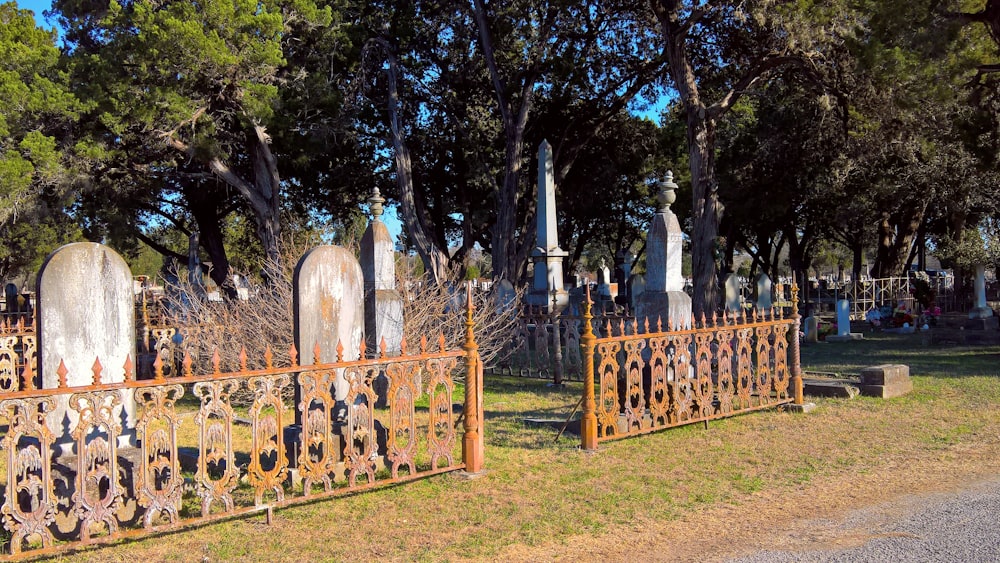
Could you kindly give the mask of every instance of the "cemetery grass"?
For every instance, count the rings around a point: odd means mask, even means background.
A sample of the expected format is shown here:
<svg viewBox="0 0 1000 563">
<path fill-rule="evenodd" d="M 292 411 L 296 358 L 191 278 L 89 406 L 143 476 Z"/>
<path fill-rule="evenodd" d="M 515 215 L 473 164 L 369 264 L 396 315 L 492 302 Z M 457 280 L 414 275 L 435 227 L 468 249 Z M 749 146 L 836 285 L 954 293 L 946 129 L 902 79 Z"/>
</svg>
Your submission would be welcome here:
<svg viewBox="0 0 1000 563">
<path fill-rule="evenodd" d="M 833 518 L 847 510 L 914 492 L 950 490 L 1000 473 L 1000 347 L 923 347 L 920 336 L 875 334 L 858 343 L 812 345 L 802 349 L 804 369 L 855 374 L 861 367 L 889 362 L 910 364 L 915 390 L 905 397 L 889 400 L 860 397 L 852 400 L 811 398 L 818 408 L 807 416 L 776 409 L 710 423 L 709 428 L 693 425 L 636 438 L 603 443 L 597 453 L 580 452 L 575 434 L 556 439 L 557 427 L 525 427 L 524 418 L 566 419 L 580 398 L 581 385 L 572 383 L 561 389 L 547 387 L 544 381 L 488 377 L 486 394 L 486 474 L 470 481 L 454 474 L 277 511 L 271 526 L 261 517 L 244 518 L 65 557 L 77 561 L 204 561 L 487 560 L 620 559 L 637 554 L 649 559 L 709 561 L 759 548 L 780 546 L 802 518 Z"/>
</svg>

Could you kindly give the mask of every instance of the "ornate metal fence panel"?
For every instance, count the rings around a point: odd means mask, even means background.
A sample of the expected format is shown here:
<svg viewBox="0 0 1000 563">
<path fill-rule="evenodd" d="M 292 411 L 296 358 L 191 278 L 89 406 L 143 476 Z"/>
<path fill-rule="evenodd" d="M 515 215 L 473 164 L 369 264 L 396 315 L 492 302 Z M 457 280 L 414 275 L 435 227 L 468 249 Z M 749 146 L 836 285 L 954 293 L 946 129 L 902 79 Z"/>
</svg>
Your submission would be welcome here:
<svg viewBox="0 0 1000 563">
<path fill-rule="evenodd" d="M 528 312 L 519 317 L 516 331 L 507 342 L 503 360 L 500 365 L 491 367 L 493 373 L 541 379 L 555 379 L 555 367 L 556 359 L 554 339 L 558 334 L 561 348 L 562 379 L 568 381 L 582 381 L 583 360 L 580 346 L 585 322 L 581 316 L 560 315 L 555 321 L 551 315 Z M 607 315 L 591 319 L 592 329 L 598 332 L 609 331 L 620 334 L 635 324 L 635 317 L 616 315 Z M 558 322 L 558 333 L 555 328 L 554 322 Z"/>
<path fill-rule="evenodd" d="M 584 334 L 582 356 L 593 359 L 593 371 L 585 375 L 584 395 L 583 448 L 590 449 L 600 441 L 635 435 L 691 423 L 706 421 L 786 404 L 798 400 L 793 394 L 792 375 L 795 371 L 789 362 L 790 335 L 796 335 L 797 311 L 789 318 L 784 318 L 780 309 L 750 316 L 725 316 L 691 324 L 692 328 L 675 330 L 622 325 L 620 331 L 606 328 L 603 335 Z M 588 435 L 590 415 L 594 417 L 596 441 Z"/>
<path fill-rule="evenodd" d="M 0 395 L 20 390 L 20 376 L 26 368 L 33 373 L 37 372 L 37 339 L 33 318 L 29 316 L 5 316 L 0 323 Z"/>
<path fill-rule="evenodd" d="M 265 369 L 247 369 L 246 354 L 227 372 L 217 359 L 209 373 L 192 374 L 190 358 L 184 358 L 180 372 L 169 378 L 157 360 L 153 379 L 138 380 L 131 359 L 122 367 L 124 382 L 105 383 L 111 371 L 95 361 L 93 386 L 67 387 L 65 381 L 53 389 L 33 389 L 34 372 L 26 368 L 15 378 L 17 385 L 0 395 L 0 431 L 3 543 L 11 558 L 39 555 L 261 512 L 314 499 L 462 469 L 475 473 L 482 469 L 482 432 L 481 370 L 469 306 L 463 349 L 445 349 L 443 336 L 433 345 L 407 351 L 404 343 L 402 355 L 322 364 L 272 366 L 270 354 L 262 363 Z M 74 415 L 54 428 L 51 418 L 63 398 Z M 464 393 L 463 424 L 452 405 Z M 336 389 L 346 382 L 347 394 L 338 397 Z M 298 387 L 295 400 L 283 389 Z"/>
</svg>

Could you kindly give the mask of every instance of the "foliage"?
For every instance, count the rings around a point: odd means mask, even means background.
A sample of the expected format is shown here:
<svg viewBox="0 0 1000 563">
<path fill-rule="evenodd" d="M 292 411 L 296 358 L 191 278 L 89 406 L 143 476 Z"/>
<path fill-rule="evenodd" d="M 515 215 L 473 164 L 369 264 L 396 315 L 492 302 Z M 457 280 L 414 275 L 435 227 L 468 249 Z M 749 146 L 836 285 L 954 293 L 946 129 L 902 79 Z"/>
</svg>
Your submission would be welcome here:
<svg viewBox="0 0 1000 563">
<path fill-rule="evenodd" d="M 363 180 L 364 158 L 352 135 L 341 135 L 339 85 L 351 44 L 333 5 L 309 0 L 174 2 L 163 4 L 140 0 L 101 5 L 73 0 L 57 0 L 52 8 L 66 34 L 68 61 L 78 82 L 79 95 L 93 104 L 84 121 L 89 134 L 104 150 L 90 163 L 96 190 L 81 204 L 80 213 L 92 227 L 91 237 L 141 238 L 151 245 L 150 232 L 166 224 L 186 234 L 198 231 L 200 244 L 210 256 L 217 284 L 226 284 L 228 265 L 223 223 L 236 212 L 248 220 L 269 267 L 278 265 L 283 212 L 305 215 L 313 209 L 338 220 L 342 202 L 356 203 L 359 191 L 351 181 L 330 185 L 331 175 L 350 170 L 344 177 Z M 184 249 L 156 246 L 164 255 L 185 254 Z M 285 192 L 298 194 L 289 204 Z M 317 197 L 317 184 L 325 186 Z"/>
</svg>

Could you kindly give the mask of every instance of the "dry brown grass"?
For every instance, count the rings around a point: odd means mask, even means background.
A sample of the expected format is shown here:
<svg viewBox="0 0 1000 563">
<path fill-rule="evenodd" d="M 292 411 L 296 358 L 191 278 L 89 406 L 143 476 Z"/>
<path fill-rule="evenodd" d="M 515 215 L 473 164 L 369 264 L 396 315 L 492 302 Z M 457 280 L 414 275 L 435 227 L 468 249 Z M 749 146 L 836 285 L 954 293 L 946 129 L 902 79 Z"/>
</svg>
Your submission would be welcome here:
<svg viewBox="0 0 1000 563">
<path fill-rule="evenodd" d="M 1000 458 L 1000 378 L 996 368 L 999 349 L 919 350 L 923 358 L 912 395 L 898 399 L 817 400 L 819 409 L 807 416 L 771 411 L 711 423 L 707 430 L 697 425 L 602 445 L 596 454 L 581 453 L 573 436 L 554 441 L 556 429 L 524 427 L 524 417 L 565 418 L 577 401 L 580 385 L 551 389 L 540 381 L 493 379 L 487 382 L 487 474 L 472 481 L 448 474 L 402 486 L 279 511 L 270 527 L 260 517 L 237 520 L 177 534 L 80 554 L 73 561 L 306 561 L 379 560 L 400 561 L 479 560 L 495 561 L 626 560 L 712 561 L 764 547 L 779 547 L 812 530 L 808 520 L 838 517 L 853 508 L 891 500 L 912 492 L 945 491 L 997 475 Z M 903 357 L 919 346 L 919 341 L 886 338 L 880 347 Z M 814 351 L 804 351 L 805 366 L 820 369 L 830 364 L 810 359 Z M 956 353 L 968 357 L 958 370 L 949 362 Z M 846 363 L 856 361 L 857 350 L 845 346 Z M 818 535 L 816 542 L 852 541 Z M 935 356 L 946 369 L 933 369 Z"/>
</svg>

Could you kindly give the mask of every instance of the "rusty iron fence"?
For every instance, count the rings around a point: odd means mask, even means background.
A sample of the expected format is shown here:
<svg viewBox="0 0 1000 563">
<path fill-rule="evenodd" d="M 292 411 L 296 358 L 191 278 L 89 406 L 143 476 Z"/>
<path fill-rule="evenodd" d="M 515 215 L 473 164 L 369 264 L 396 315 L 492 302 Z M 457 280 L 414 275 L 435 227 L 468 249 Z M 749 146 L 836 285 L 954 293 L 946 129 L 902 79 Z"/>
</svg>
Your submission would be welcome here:
<svg viewBox="0 0 1000 563">
<path fill-rule="evenodd" d="M 465 341 L 461 349 L 446 349 L 443 337 L 408 348 L 405 344 L 400 356 L 344 361 L 339 345 L 336 363 L 297 365 L 294 346 L 289 365 L 274 366 L 268 350 L 264 369 L 248 369 L 245 353 L 233 371 L 223 371 L 217 355 L 210 373 L 194 374 L 188 357 L 175 377 L 166 377 L 160 357 L 154 363 L 154 378 L 138 380 L 130 358 L 123 367 L 124 381 L 106 384 L 111 367 L 94 362 L 92 386 L 67 387 L 65 366 L 60 367 L 58 388 L 37 389 L 37 375 L 29 364 L 22 370 L 18 387 L 0 394 L 0 454 L 3 486 L 2 519 L 10 558 L 47 554 L 262 512 L 270 518 L 274 508 L 463 469 L 476 474 L 483 466 L 482 368 L 474 335 L 470 297 L 467 307 Z M 50 421 L 57 404 L 65 404 L 77 420 L 66 427 Z M 241 389 L 250 393 L 251 401 L 240 406 L 231 398 Z M 134 403 L 134 429 L 125 427 L 127 403 Z M 297 398 L 291 401 L 282 390 L 297 386 Z M 334 388 L 344 385 L 347 396 L 337 397 Z M 128 443 L 128 433 L 134 433 L 134 445 Z M 292 424 L 296 410 L 300 424 Z M 463 405 L 455 407 L 460 392 Z"/>
<path fill-rule="evenodd" d="M 567 381 L 583 381 L 581 338 L 584 333 L 584 320 L 583 316 L 560 314 L 556 316 L 528 309 L 518 317 L 516 330 L 507 340 L 505 349 L 501 355 L 503 359 L 499 364 L 488 368 L 491 374 L 541 379 L 551 379 L 557 384 Z M 590 320 L 592 330 L 597 332 L 610 331 L 614 333 L 622 326 L 635 321 L 635 316 L 606 314 Z M 554 346 L 558 339 L 559 347 Z"/>
<path fill-rule="evenodd" d="M 24 315 L 5 314 L 0 323 L 0 394 L 19 390 L 20 375 L 27 369 L 33 372 L 37 370 L 37 340 L 33 317 Z"/>
<path fill-rule="evenodd" d="M 581 337 L 584 372 L 582 404 L 581 439 L 583 449 L 592 450 L 602 441 L 641 434 L 692 423 L 712 420 L 790 403 L 803 404 L 799 361 L 797 287 L 792 287 L 793 310 L 790 318 L 785 318 L 780 309 L 733 316 L 678 323 L 668 318 L 665 328 L 658 320 L 656 327 L 635 321 L 629 326 L 623 322 L 616 334 L 609 326 L 601 337 L 595 334 L 589 322 L 584 322 L 585 333 Z M 589 293 L 584 308 L 584 320 L 591 321 Z"/>
</svg>

